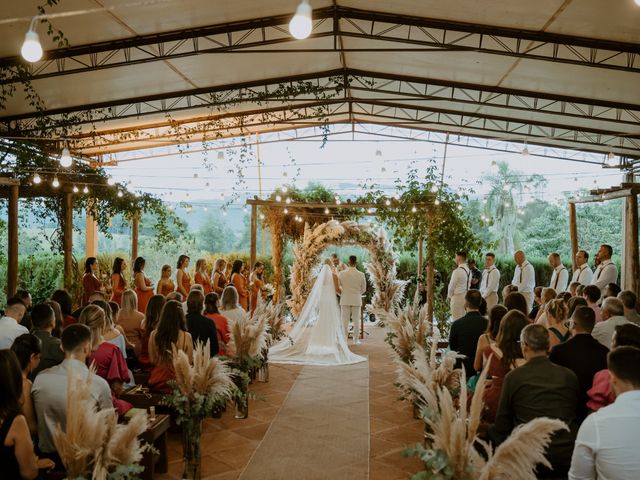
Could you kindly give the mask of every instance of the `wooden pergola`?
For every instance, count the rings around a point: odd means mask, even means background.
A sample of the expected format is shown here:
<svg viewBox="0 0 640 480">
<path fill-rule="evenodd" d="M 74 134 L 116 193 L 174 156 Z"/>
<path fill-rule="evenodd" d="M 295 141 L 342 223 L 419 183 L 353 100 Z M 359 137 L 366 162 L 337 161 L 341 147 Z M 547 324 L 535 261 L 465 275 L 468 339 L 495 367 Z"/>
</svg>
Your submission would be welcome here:
<svg viewBox="0 0 640 480">
<path fill-rule="evenodd" d="M 592 190 L 589 196 L 569 199 L 569 223 L 573 266 L 576 267 L 575 256 L 579 248 L 577 225 L 576 204 L 599 202 L 623 198 L 625 202 L 623 221 L 624 234 L 621 255 L 622 259 L 621 284 L 622 289 L 631 290 L 640 296 L 640 259 L 638 229 L 638 194 L 640 194 L 640 183 L 623 183 L 619 186 L 606 189 Z"/>
</svg>

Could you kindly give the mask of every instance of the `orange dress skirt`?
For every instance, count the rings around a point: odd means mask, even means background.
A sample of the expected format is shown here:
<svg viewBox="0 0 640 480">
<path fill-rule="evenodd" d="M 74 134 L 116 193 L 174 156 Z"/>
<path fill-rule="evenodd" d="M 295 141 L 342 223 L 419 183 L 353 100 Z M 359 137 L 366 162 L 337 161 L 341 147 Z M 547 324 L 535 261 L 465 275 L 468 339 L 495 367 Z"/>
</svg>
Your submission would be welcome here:
<svg viewBox="0 0 640 480">
<path fill-rule="evenodd" d="M 249 309 L 249 293 L 247 287 L 247 281 L 243 274 L 232 274 L 232 281 L 238 293 L 240 306 L 246 311 L 250 310 Z"/>
<path fill-rule="evenodd" d="M 253 313 L 257 307 L 259 299 L 261 295 L 261 291 L 264 283 L 261 279 L 255 278 L 251 287 L 251 303 L 250 301 L 251 309 L 251 313 Z"/>
<path fill-rule="evenodd" d="M 137 295 L 138 303 L 138 311 L 142 313 L 146 313 L 147 306 L 150 299 L 154 294 L 153 290 L 142 290 L 136 287 L 135 291 Z M 144 282 L 146 287 L 151 287 L 152 283 L 147 277 L 144 277 Z"/>
<path fill-rule="evenodd" d="M 182 287 L 183 289 L 186 293 L 187 296 L 190 291 L 191 287 L 191 278 L 189 274 L 185 271 L 183 271 L 182 282 Z M 186 297 L 185 300 L 186 302 Z"/>
<path fill-rule="evenodd" d="M 116 303 L 121 307 L 122 295 L 127 288 L 126 280 L 122 274 L 112 274 L 111 280 L 112 284 L 112 295 L 110 300 Z"/>
</svg>

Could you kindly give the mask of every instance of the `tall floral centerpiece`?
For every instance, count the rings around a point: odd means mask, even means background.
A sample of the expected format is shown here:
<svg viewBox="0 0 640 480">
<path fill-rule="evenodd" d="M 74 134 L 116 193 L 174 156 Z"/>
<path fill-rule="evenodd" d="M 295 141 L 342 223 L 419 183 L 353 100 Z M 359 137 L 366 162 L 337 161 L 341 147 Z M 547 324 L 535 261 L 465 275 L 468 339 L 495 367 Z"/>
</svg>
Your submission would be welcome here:
<svg viewBox="0 0 640 480">
<path fill-rule="evenodd" d="M 185 352 L 174 348 L 173 355 L 173 366 L 176 377 L 175 381 L 171 381 L 172 392 L 163 399 L 164 404 L 173 408 L 177 414 L 176 422 L 182 427 L 183 443 L 184 468 L 183 479 L 200 479 L 201 453 L 200 446 L 203 420 L 227 404 L 234 394 L 235 388 L 231 370 L 225 361 L 217 357 L 210 357 L 209 341 L 205 344 L 197 342 L 193 352 L 192 362 Z"/>
</svg>

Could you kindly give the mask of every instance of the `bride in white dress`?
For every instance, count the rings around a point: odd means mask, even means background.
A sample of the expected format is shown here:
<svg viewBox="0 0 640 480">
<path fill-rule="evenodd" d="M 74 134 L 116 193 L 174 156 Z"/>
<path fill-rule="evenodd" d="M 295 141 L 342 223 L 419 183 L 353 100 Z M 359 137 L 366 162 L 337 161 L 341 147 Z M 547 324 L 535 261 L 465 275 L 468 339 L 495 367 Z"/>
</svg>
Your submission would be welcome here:
<svg viewBox="0 0 640 480">
<path fill-rule="evenodd" d="M 333 275 L 329 264 L 326 260 L 305 303 L 302 311 L 289 336 L 270 348 L 268 357 L 270 363 L 302 364 L 309 365 L 343 365 L 364 362 L 367 358 L 354 354 L 349 350 L 344 334 Z"/>
</svg>

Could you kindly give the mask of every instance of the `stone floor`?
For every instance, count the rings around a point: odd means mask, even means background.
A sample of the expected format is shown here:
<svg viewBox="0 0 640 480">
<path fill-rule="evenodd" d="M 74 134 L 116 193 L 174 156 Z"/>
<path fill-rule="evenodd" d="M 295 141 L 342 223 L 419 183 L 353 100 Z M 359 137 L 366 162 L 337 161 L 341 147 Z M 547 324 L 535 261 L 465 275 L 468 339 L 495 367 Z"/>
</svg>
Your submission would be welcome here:
<svg viewBox="0 0 640 480">
<path fill-rule="evenodd" d="M 398 395 L 394 386 L 395 368 L 391 360 L 389 347 L 384 343 L 384 329 L 372 325 L 367 328 L 369 334 L 361 345 L 353 348 L 355 352 L 369 356 L 370 443 L 370 480 L 394 480 L 407 479 L 411 474 L 420 470 L 419 460 L 402 458 L 401 453 L 406 446 L 422 441 L 423 422 L 413 419 L 411 407 L 397 399 Z M 250 401 L 249 419 L 235 420 L 232 407 L 219 419 L 208 419 L 203 427 L 202 452 L 202 478 L 208 480 L 234 480 L 238 478 L 252 456 L 291 389 L 302 367 L 286 365 L 270 365 L 270 382 L 252 384 L 251 389 L 259 398 Z M 172 433 L 169 439 L 169 474 L 157 475 L 159 479 L 181 479 L 182 467 L 180 436 Z"/>
</svg>

